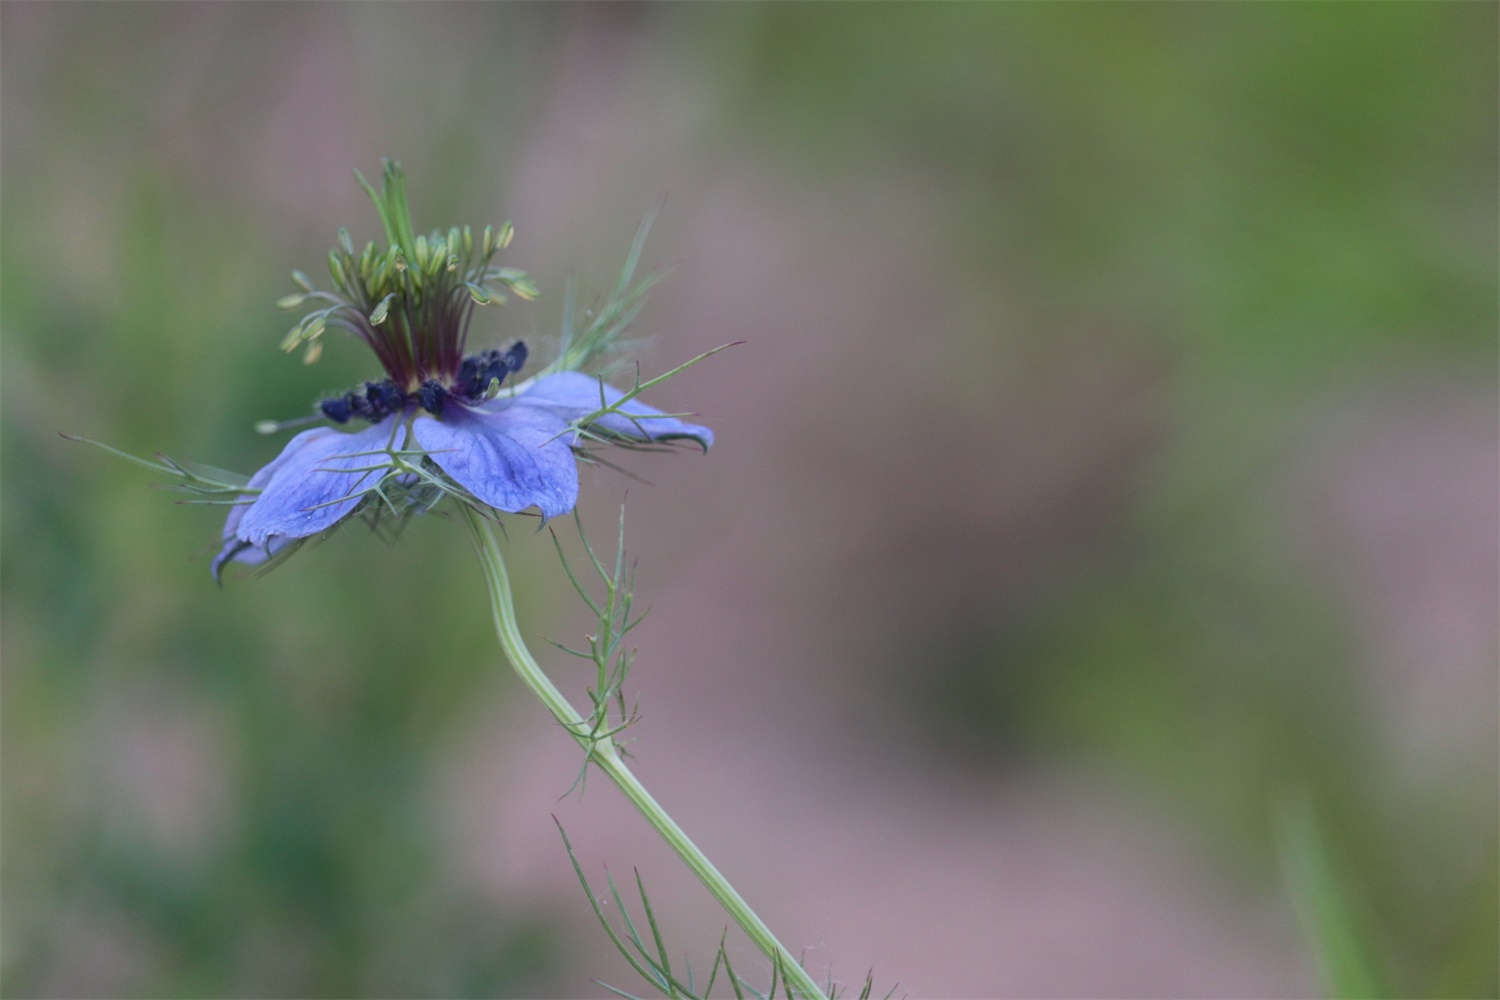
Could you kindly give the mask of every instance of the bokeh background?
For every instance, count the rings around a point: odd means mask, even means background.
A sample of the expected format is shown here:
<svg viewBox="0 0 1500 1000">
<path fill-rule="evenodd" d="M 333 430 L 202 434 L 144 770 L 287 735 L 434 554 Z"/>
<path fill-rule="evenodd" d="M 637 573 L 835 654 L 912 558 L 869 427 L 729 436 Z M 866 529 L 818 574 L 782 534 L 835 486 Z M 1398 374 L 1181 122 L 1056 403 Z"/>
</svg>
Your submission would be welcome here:
<svg viewBox="0 0 1500 1000">
<path fill-rule="evenodd" d="M 589 914 L 549 817 L 561 818 L 591 876 L 641 869 L 675 951 L 705 967 L 725 918 L 604 781 L 564 799 L 580 760 L 500 660 L 466 533 L 430 518 L 391 547 L 348 529 L 263 578 L 208 579 L 222 509 L 176 506 L 149 473 L 58 437 L 59 430 L 252 472 L 281 446 L 251 431 L 373 373 L 363 349 L 336 341 L 314 368 L 277 352 L 291 267 L 318 274 L 339 225 L 374 238 L 378 223 L 350 174 L 394 155 L 407 167 L 418 228 L 515 220 L 510 261 L 537 276 L 543 299 L 479 315 L 478 343 L 525 336 L 544 357 L 570 275 L 585 296 L 606 290 L 641 217 L 661 204 L 646 262 L 671 272 L 640 321 L 647 374 L 731 339 L 745 341 L 656 393 L 659 406 L 697 410 L 720 434 L 713 453 L 631 459 L 648 486 L 599 469 L 585 475 L 584 520 L 606 539 L 623 498 L 647 621 L 632 685 L 643 715 L 630 743 L 645 781 L 818 975 L 923 996 L 1307 996 L 1323 990 L 1316 941 L 1297 920 L 1300 887 L 1277 817 L 1303 816 L 1354 943 L 1392 996 L 1495 996 L 1497 983 L 1496 7 L 1491 4 L 761 5 L 5 4 L 3 28 L 3 991 L 11 996 L 603 996 L 593 978 L 637 988 Z M 528 635 L 570 642 L 589 622 L 532 522 L 517 520 L 507 543 Z M 730 938 L 741 971 L 761 970 L 750 944 Z"/>
</svg>

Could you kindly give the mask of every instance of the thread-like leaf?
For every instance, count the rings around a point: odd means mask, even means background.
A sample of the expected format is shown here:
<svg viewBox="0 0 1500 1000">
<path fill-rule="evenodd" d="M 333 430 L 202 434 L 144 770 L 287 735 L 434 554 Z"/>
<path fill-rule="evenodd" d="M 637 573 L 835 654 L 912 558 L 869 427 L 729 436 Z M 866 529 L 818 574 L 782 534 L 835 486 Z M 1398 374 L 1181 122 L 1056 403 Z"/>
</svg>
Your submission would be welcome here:
<svg viewBox="0 0 1500 1000">
<path fill-rule="evenodd" d="M 653 912 L 638 869 L 634 869 L 634 874 L 643 907 L 657 950 L 660 961 L 660 967 L 669 980 L 672 976 L 670 961 L 661 933 Z M 675 989 L 672 993 L 675 997 Z"/>
<path fill-rule="evenodd" d="M 585 875 L 562 825 L 554 814 L 553 819 L 558 829 L 571 864 L 593 911 L 607 935 L 616 948 L 638 974 L 649 982 L 654 982 L 653 976 L 637 960 L 621 940 L 604 914 L 602 908 Z M 618 894 L 616 896 L 618 906 Z"/>
</svg>

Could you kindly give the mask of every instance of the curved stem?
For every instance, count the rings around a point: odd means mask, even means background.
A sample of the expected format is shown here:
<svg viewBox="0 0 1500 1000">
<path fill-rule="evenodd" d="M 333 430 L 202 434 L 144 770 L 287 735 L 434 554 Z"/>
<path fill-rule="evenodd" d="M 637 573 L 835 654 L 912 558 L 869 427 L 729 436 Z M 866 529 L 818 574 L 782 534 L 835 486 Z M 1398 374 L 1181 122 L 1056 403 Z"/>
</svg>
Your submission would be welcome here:
<svg viewBox="0 0 1500 1000">
<path fill-rule="evenodd" d="M 624 762 L 611 738 L 591 736 L 589 723 L 580 716 L 531 655 L 519 632 L 507 572 L 489 522 L 467 506 L 463 512 L 473 535 L 488 587 L 496 631 L 501 645 L 517 675 L 599 767 L 675 851 L 760 950 L 780 966 L 782 976 L 793 988 L 797 996 L 814 1000 L 825 1000 L 825 994 L 792 954 L 779 941 L 751 907 L 650 794 Z"/>
</svg>

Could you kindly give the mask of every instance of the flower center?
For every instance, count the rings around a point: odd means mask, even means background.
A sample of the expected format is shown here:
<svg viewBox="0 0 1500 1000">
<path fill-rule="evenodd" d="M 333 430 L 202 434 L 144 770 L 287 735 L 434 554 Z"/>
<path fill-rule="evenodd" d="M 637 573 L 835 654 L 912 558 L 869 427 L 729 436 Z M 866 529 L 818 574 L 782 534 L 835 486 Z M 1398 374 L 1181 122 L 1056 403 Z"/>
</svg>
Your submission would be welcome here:
<svg viewBox="0 0 1500 1000">
<path fill-rule="evenodd" d="M 382 249 L 369 242 L 359 254 L 347 232 L 340 230 L 339 245 L 328 255 L 333 290 L 319 291 L 301 271 L 291 275 L 300 290 L 279 300 L 280 305 L 291 310 L 314 304 L 281 341 L 284 351 L 305 347 L 308 364 L 321 356 L 321 337 L 327 329 L 341 329 L 363 340 L 376 355 L 388 380 L 329 403 L 330 419 L 342 414 L 378 417 L 415 401 L 437 413 L 449 395 L 469 398 L 495 378 L 515 369 L 497 369 L 488 353 L 470 358 L 464 356 L 470 322 L 477 307 L 506 302 L 506 292 L 531 301 L 538 291 L 523 270 L 495 265 L 494 258 L 508 247 L 513 231 L 509 223 L 477 233 L 465 226 L 418 235 L 412 227 L 400 166 L 388 160 L 380 193 L 359 177 L 381 218 L 389 244 Z"/>
<path fill-rule="evenodd" d="M 420 383 L 414 391 L 405 391 L 391 379 L 365 383 L 360 389 L 321 401 L 319 407 L 324 416 L 336 423 L 343 424 L 355 417 L 375 423 L 415 405 L 439 417 L 449 400 L 455 398 L 464 403 L 479 402 L 489 394 L 491 387 L 503 382 L 507 376 L 519 372 L 526 361 L 528 352 L 525 343 L 518 340 L 506 350 L 489 350 L 463 358 L 455 377 L 449 380 L 430 378 Z"/>
</svg>

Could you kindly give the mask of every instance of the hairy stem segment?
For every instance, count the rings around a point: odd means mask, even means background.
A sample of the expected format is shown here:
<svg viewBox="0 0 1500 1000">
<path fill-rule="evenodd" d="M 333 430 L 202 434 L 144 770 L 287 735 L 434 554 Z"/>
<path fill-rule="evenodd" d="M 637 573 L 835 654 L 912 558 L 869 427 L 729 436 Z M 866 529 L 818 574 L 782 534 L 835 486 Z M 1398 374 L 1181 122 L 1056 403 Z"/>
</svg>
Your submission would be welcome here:
<svg viewBox="0 0 1500 1000">
<path fill-rule="evenodd" d="M 826 1000 L 825 994 L 792 954 L 781 943 L 737 891 L 651 795 L 624 762 L 611 737 L 592 735 L 590 723 L 579 715 L 561 691 L 551 682 L 525 645 L 518 628 L 508 575 L 490 522 L 469 507 L 462 508 L 472 533 L 490 594 L 493 617 L 498 639 L 515 672 L 560 724 L 588 754 L 590 759 L 624 794 L 673 849 L 760 950 L 778 966 L 797 997 L 809 1000 Z"/>
</svg>

